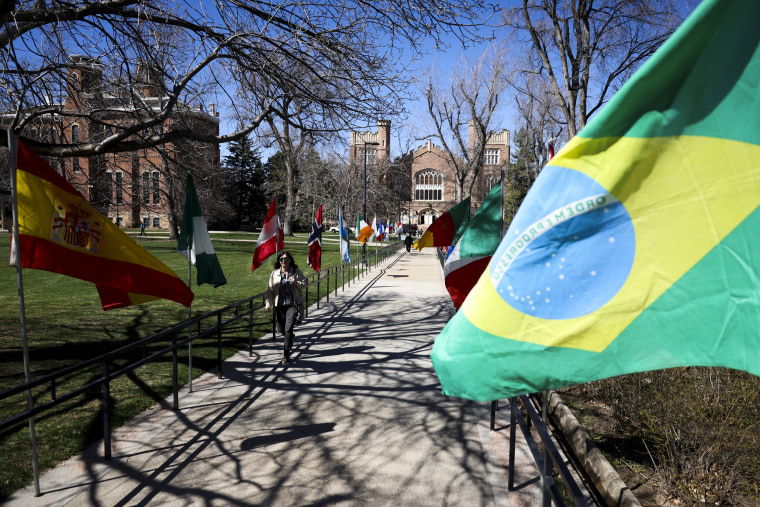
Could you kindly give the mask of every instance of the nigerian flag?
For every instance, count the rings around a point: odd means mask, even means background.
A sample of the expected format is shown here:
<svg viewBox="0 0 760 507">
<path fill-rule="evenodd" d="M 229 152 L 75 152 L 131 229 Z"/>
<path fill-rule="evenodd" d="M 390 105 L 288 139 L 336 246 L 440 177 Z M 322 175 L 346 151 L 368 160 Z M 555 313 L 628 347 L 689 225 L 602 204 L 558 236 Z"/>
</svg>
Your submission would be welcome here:
<svg viewBox="0 0 760 507">
<path fill-rule="evenodd" d="M 192 175 L 188 172 L 186 187 L 186 201 L 181 230 L 178 241 L 177 250 L 191 261 L 197 267 L 197 285 L 208 283 L 216 288 L 227 283 L 210 239 L 202 213 Z"/>
<path fill-rule="evenodd" d="M 446 394 L 486 401 L 629 373 L 682 366 L 723 366 L 760 374 L 760 97 L 759 2 L 713 0 L 704 2 L 627 83 L 595 118 L 553 158 L 534 184 L 486 270 L 462 306 L 435 341 L 431 358 Z"/>
</svg>

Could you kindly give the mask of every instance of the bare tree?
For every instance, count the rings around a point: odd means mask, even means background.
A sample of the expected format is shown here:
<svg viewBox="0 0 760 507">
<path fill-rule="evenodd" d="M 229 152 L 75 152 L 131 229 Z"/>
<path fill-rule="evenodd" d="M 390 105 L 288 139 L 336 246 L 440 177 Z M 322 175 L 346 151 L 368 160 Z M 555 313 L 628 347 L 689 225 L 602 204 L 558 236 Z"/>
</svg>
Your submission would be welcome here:
<svg viewBox="0 0 760 507">
<path fill-rule="evenodd" d="M 471 195 L 472 189 L 483 166 L 485 147 L 491 121 L 499 103 L 500 98 L 508 83 L 507 45 L 503 42 L 497 46 L 491 46 L 473 63 L 463 57 L 452 75 L 448 89 L 440 91 L 436 86 L 432 72 L 427 74 L 422 91 L 426 99 L 427 111 L 434 124 L 435 133 L 434 137 L 440 141 L 449 163 L 454 168 L 456 183 L 455 199 L 459 201 Z"/>
<path fill-rule="evenodd" d="M 254 75 L 278 76 L 290 96 L 312 105 L 314 114 L 329 110 L 348 115 L 398 109 L 402 92 L 397 78 L 410 58 L 420 55 L 425 39 L 441 40 L 443 33 L 469 39 L 483 18 L 482 3 L 471 0 L 443 0 L 432 4 L 425 0 L 391 0 L 380 5 L 370 0 L 320 3 L 286 0 L 276 2 L 223 0 L 211 3 L 186 0 L 149 1 L 143 0 L 74 0 L 17 0 L 3 3 L 0 12 L 0 103 L 11 129 L 23 136 L 25 127 L 43 115 L 58 115 L 69 123 L 87 120 L 114 128 L 107 137 L 73 143 L 62 138 L 29 140 L 33 148 L 41 155 L 75 157 L 156 147 L 182 138 L 208 143 L 221 143 L 238 139 L 256 129 L 275 108 L 267 103 L 253 114 L 237 109 L 236 95 L 242 81 Z M 78 111 L 65 111 L 66 73 L 72 54 L 86 55 L 103 66 L 109 78 L 99 94 L 122 98 L 122 109 L 130 114 L 130 123 L 112 124 L 97 115 L 97 101 Z M 227 104 L 234 124 L 244 117 L 247 121 L 231 133 L 214 135 L 195 130 L 191 124 L 172 122 L 172 128 L 161 132 L 151 130 L 197 102 Z M 149 102 L 139 95 L 133 79 L 139 63 L 147 61 L 159 74 L 155 77 L 166 85 L 160 101 Z M 157 53 L 171 53 L 171 61 L 155 61 Z M 157 36 L 171 30 L 172 37 Z M 271 99 L 282 92 L 273 89 Z"/>
<path fill-rule="evenodd" d="M 587 121 L 630 76 L 671 34 L 690 7 L 690 2 L 683 3 L 675 0 L 523 0 L 521 5 L 504 11 L 505 23 L 512 27 L 517 38 L 521 38 L 529 49 L 531 59 L 524 72 L 539 74 L 547 79 L 563 117 L 567 134 L 572 137 L 585 125 Z"/>
<path fill-rule="evenodd" d="M 542 75 L 531 73 L 522 73 L 511 81 L 516 91 L 515 98 L 516 112 L 515 116 L 516 130 L 521 132 L 523 143 L 529 142 L 529 149 L 533 163 L 530 168 L 535 175 L 550 161 L 549 144 L 553 143 L 555 148 L 563 144 L 566 139 L 565 122 L 556 96 L 552 91 L 548 82 Z"/>
</svg>

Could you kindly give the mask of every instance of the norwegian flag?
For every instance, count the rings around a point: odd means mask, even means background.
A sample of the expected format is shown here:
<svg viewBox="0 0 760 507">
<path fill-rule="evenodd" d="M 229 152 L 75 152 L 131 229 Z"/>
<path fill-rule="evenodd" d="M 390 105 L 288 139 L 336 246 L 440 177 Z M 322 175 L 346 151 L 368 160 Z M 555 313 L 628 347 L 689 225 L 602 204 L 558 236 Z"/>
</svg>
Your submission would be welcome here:
<svg viewBox="0 0 760 507">
<path fill-rule="evenodd" d="M 320 204 L 315 218 L 313 222 L 311 232 L 308 240 L 309 250 L 307 260 L 308 265 L 317 272 L 319 272 L 321 264 L 321 238 L 324 227 L 322 221 L 322 205 Z"/>
</svg>

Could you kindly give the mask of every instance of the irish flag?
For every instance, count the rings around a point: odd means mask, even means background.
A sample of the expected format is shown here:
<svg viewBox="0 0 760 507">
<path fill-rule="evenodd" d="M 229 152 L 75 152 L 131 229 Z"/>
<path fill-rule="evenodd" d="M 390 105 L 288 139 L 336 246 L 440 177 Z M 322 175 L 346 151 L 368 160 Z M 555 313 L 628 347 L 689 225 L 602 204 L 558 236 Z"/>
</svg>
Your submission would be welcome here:
<svg viewBox="0 0 760 507">
<path fill-rule="evenodd" d="M 413 246 L 420 251 L 425 247 L 454 245 L 458 240 L 469 222 L 471 201 L 469 196 L 461 202 L 457 204 L 434 221 L 423 234 L 421 238 L 414 242 Z"/>
<path fill-rule="evenodd" d="M 357 240 L 363 243 L 367 243 L 374 235 L 374 231 L 372 227 L 367 223 L 360 214 L 357 220 Z"/>
<path fill-rule="evenodd" d="M 431 358 L 446 394 L 478 400 L 491 400 L 629 373 L 682 366 L 724 366 L 760 375 L 760 52 L 760 3 L 725 0 L 706 0 L 626 84 L 597 116 L 551 160 L 531 189 L 487 269 L 463 305 L 435 341 Z"/>
<path fill-rule="evenodd" d="M 94 208 L 80 193 L 41 158 L 19 141 L 16 160 L 16 189 L 18 208 L 19 243 L 11 246 L 11 264 L 27 268 L 45 270 L 81 279 L 96 284 L 104 311 L 142 303 L 159 298 L 165 298 L 189 306 L 194 298 L 193 292 L 173 271 L 145 249 Z"/>
<path fill-rule="evenodd" d="M 197 285 L 207 283 L 216 288 L 227 283 L 208 232 L 192 176 L 188 172 L 186 184 L 186 200 L 181 229 L 177 247 L 178 252 L 187 257 L 197 269 Z"/>
</svg>

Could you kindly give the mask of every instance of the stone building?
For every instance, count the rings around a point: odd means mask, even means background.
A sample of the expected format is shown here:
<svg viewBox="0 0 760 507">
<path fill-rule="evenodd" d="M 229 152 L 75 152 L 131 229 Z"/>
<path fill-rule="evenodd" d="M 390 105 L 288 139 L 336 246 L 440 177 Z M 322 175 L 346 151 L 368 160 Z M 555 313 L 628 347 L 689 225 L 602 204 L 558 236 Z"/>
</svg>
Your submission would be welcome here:
<svg viewBox="0 0 760 507">
<path fill-rule="evenodd" d="M 405 224 L 416 224 L 420 230 L 424 230 L 436 219 L 456 204 L 455 172 L 450 157 L 442 148 L 429 141 L 401 158 L 408 165 L 407 176 L 410 180 L 411 195 L 401 202 L 398 215 L 388 218 Z M 472 213 L 476 211 L 489 191 L 498 183 L 502 170 L 509 161 L 510 151 L 510 134 L 508 130 L 489 133 L 486 142 L 484 158 L 484 165 L 473 186 L 471 198 L 473 208 Z M 366 146 L 369 160 L 389 160 L 390 121 L 378 122 L 378 133 L 351 133 L 350 156 L 351 161 L 360 160 L 365 142 L 377 142 L 378 146 Z M 474 126 L 470 125 L 469 132 L 470 143 L 475 137 Z"/>
<path fill-rule="evenodd" d="M 220 164 L 219 145 L 214 145 L 177 141 L 162 146 L 160 151 L 156 149 L 141 149 L 137 151 L 84 157 L 46 158 L 52 167 L 63 176 L 97 209 L 119 226 L 134 228 L 143 223 L 149 228 L 165 229 L 169 228 L 169 208 L 177 198 L 177 188 L 184 189 L 184 174 L 193 167 L 218 168 Z M 22 131 L 21 136 L 42 142 L 75 144 L 101 140 L 113 134 L 115 129 L 130 128 L 136 107 L 132 96 L 138 96 L 142 117 L 158 111 L 167 99 L 158 73 L 145 66 L 138 66 L 129 86 L 113 82 L 104 83 L 104 67 L 97 59 L 80 55 L 69 56 L 66 78 L 65 97 L 62 105 L 51 101 L 39 107 L 61 112 L 38 116 Z M 154 128 L 158 132 L 175 128 L 187 128 L 213 135 L 219 133 L 219 115 L 212 103 L 206 112 L 201 106 L 193 107 L 181 103 L 173 116 Z M 6 114 L 2 121 L 6 125 L 11 121 Z M 179 216 L 184 202 L 178 202 Z M 34 114 L 32 110 L 24 113 Z"/>
</svg>

